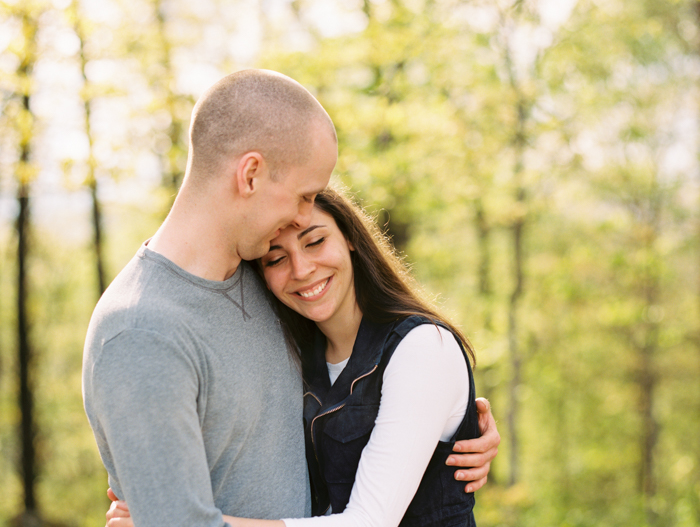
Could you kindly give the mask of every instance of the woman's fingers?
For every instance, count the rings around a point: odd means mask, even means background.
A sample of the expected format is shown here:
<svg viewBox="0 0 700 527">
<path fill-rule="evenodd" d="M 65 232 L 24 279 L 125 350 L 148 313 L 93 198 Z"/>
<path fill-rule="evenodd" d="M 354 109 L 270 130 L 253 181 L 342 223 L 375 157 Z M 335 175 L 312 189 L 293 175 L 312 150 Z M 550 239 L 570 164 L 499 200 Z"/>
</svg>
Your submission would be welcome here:
<svg viewBox="0 0 700 527">
<path fill-rule="evenodd" d="M 130 517 L 130 513 L 128 507 L 124 501 L 113 501 L 106 515 L 106 519 L 109 520 L 115 518 L 126 518 Z"/>
<path fill-rule="evenodd" d="M 114 518 L 107 521 L 106 527 L 134 527 L 133 521 L 130 517 L 126 518 L 121 517 L 119 518 Z"/>
</svg>

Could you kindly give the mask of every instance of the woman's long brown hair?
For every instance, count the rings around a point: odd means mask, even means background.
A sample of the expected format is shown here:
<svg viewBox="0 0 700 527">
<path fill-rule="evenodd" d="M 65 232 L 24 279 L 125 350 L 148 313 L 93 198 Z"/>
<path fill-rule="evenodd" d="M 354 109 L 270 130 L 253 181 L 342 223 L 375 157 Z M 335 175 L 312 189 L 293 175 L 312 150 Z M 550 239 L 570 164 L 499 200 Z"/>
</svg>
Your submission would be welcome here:
<svg viewBox="0 0 700 527">
<path fill-rule="evenodd" d="M 329 187 L 317 195 L 314 206 L 332 217 L 342 233 L 354 249 L 351 253 L 356 299 L 363 316 L 376 323 L 387 323 L 414 315 L 422 316 L 449 329 L 462 343 L 473 363 L 475 359 L 474 350 L 467 338 L 426 300 L 422 299 L 419 288 L 389 241 L 366 212 L 356 205 L 339 189 Z M 276 308 L 286 334 L 300 351 L 312 344 L 316 324 L 279 302 L 275 301 Z"/>
</svg>

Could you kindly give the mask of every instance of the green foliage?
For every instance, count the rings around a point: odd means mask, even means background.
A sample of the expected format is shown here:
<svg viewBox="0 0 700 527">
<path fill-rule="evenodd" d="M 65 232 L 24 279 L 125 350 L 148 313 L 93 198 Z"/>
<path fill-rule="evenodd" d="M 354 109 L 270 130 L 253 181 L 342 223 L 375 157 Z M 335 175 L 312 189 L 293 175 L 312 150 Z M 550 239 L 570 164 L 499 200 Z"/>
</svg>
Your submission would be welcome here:
<svg viewBox="0 0 700 527">
<path fill-rule="evenodd" d="M 464 2 L 448 0 L 361 2 L 354 9 L 365 17 L 365 29 L 324 38 L 310 15 L 315 1 L 295 2 L 282 31 L 271 16 L 256 65 L 284 72 L 313 90 L 336 123 L 340 144 L 338 175 L 377 216 L 420 279 L 471 338 L 477 350 L 477 390 L 491 400 L 504 440 L 487 486 L 477 494 L 476 518 L 480 526 L 700 526 L 700 198 L 697 155 L 700 45 L 696 2 L 685 0 L 579 0 L 562 23 L 547 22 L 535 2 Z M 97 107 L 121 96 L 132 103 L 134 126 L 114 149 L 117 159 L 101 178 L 129 183 L 139 172 L 137 157 L 155 154 L 163 178 L 147 199 L 133 195 L 132 204 L 104 195 L 107 268 L 117 271 L 154 230 L 184 168 L 186 125 L 193 98 L 177 85 L 189 63 L 178 59 L 224 19 L 225 5 L 212 0 L 196 15 L 182 2 L 125 2 L 112 5 L 121 18 L 116 22 L 82 15 L 91 36 L 110 31 L 111 46 L 97 38 L 89 45 L 95 61 L 108 57 L 134 83 L 95 89 Z M 38 229 L 31 266 L 32 339 L 38 351 L 36 376 L 41 474 L 38 499 L 45 518 L 72 525 L 101 523 L 106 506 L 106 481 L 79 398 L 82 341 L 94 300 L 93 256 L 87 247 Z M 21 489 L 16 471 L 18 411 L 15 407 L 13 237 L 9 219 L 0 230 L 2 249 L 0 272 L 0 487 L 0 524 L 21 512 Z M 3 92 L 1 179 L 0 198 L 11 194 L 12 156 L 21 131 L 17 100 Z M 517 329 L 508 325 L 514 285 L 513 226 L 523 223 L 523 292 L 516 307 Z M 514 332 L 522 366 L 513 404 L 508 389 L 516 370 L 509 356 L 509 331 Z M 308 36 L 304 49 L 289 50 L 289 35 L 297 31 Z M 97 142 L 106 135 L 98 112 L 93 127 Z M 222 53 L 217 62 L 222 72 L 237 60 Z M 3 90 L 14 83 L 1 60 Z M 506 484 L 515 467 L 520 475 L 515 485 Z M 515 429 L 508 429 L 506 417 L 513 410 Z M 521 438 L 513 453 L 511 435 Z"/>
</svg>

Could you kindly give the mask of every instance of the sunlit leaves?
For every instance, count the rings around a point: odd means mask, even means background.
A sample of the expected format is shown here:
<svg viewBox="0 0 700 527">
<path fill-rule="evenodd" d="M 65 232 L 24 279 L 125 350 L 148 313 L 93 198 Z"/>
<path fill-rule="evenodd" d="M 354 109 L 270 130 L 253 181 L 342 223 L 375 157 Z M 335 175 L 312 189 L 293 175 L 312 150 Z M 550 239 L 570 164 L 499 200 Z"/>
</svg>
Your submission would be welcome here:
<svg viewBox="0 0 700 527">
<path fill-rule="evenodd" d="M 455 0 L 377 0 L 345 2 L 335 10 L 353 20 L 334 32 L 317 14 L 333 11 L 324 0 L 282 3 L 119 0 L 81 3 L 84 17 L 65 9 L 49 21 L 64 28 L 38 39 L 37 55 L 76 62 L 68 34 L 78 21 L 84 36 L 86 84 L 65 96 L 60 105 L 91 103 L 94 151 L 85 157 L 65 151 L 55 163 L 47 157 L 19 163 L 20 146 L 52 123 L 45 114 L 34 118 L 22 108 L 21 95 L 41 87 L 17 72 L 27 55 L 19 7 L 43 5 L 20 2 L 0 3 L 5 21 L 0 22 L 2 107 L 0 149 L 3 183 L 37 181 L 53 172 L 64 173 L 68 190 L 89 182 L 88 167 L 107 185 L 104 194 L 111 239 L 106 251 L 116 270 L 157 227 L 152 215 L 164 213 L 185 166 L 187 124 L 195 95 L 224 73 L 252 64 L 282 71 L 303 83 L 321 100 L 336 124 L 341 145 L 337 173 L 389 230 L 421 279 L 474 341 L 478 354 L 477 389 L 491 398 L 502 434 L 508 405 L 506 394 L 513 371 L 508 362 L 508 302 L 514 288 L 512 227 L 524 221 L 524 288 L 518 311 L 523 373 L 514 393 L 520 408 L 522 484 L 506 489 L 509 447 L 505 440 L 486 489 L 478 493 L 477 520 L 480 525 L 644 525 L 646 517 L 637 479 L 641 458 L 640 374 L 646 362 L 657 382 L 651 412 L 660 433 L 655 447 L 657 494 L 646 505 L 659 513 L 659 525 L 690 526 L 700 523 L 699 361 L 700 337 L 698 142 L 699 33 L 696 2 L 688 0 L 469 1 Z M 84 436 L 69 429 L 79 423 L 76 392 L 61 400 L 60 384 L 74 382 L 78 320 L 87 318 L 85 250 L 68 251 L 41 230 L 35 281 L 42 289 L 36 313 L 48 321 L 39 342 L 48 349 L 41 375 L 50 384 L 40 399 L 54 473 L 42 483 L 46 501 L 54 512 L 71 489 L 91 488 L 80 496 L 96 496 L 101 472 Z M 12 480 L 0 517 L 18 493 Z M 13 315 L 0 302 L 3 324 Z M 149 191 L 162 182 L 159 201 Z M 138 189 L 125 192 L 116 180 Z M 69 253 L 84 264 L 69 265 Z M 53 2 L 54 11 L 69 2 Z M 0 275 L 6 283 L 9 264 Z"/>
</svg>

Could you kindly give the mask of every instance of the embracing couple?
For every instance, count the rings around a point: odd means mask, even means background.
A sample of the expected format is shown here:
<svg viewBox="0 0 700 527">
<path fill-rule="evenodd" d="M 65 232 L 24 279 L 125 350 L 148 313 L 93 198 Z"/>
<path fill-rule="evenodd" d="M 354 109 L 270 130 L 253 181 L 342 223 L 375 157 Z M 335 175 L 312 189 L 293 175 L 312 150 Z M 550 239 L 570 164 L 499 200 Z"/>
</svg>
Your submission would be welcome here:
<svg viewBox="0 0 700 527">
<path fill-rule="evenodd" d="M 226 76 L 199 100 L 193 112 L 187 173 L 169 216 L 109 287 L 95 309 L 87 335 L 83 367 L 83 402 L 109 477 L 113 503 L 107 515 L 109 526 L 288 526 L 474 526 L 473 492 L 484 484 L 500 439 L 486 400 L 476 401 L 470 362 L 474 354 L 467 339 L 422 296 L 376 225 L 338 189 L 326 188 L 338 157 L 334 124 L 317 100 L 297 82 L 273 71 L 249 70 Z"/>
</svg>

